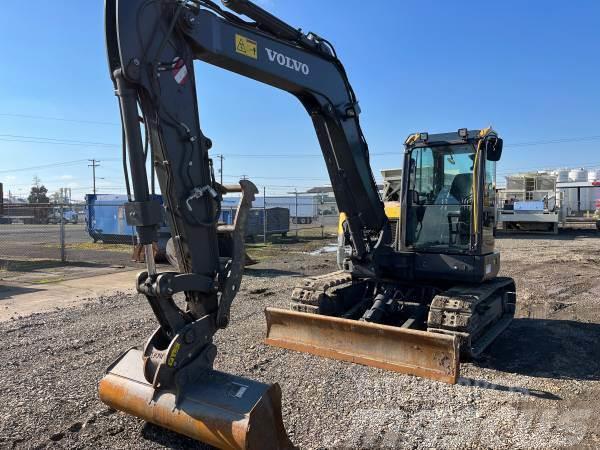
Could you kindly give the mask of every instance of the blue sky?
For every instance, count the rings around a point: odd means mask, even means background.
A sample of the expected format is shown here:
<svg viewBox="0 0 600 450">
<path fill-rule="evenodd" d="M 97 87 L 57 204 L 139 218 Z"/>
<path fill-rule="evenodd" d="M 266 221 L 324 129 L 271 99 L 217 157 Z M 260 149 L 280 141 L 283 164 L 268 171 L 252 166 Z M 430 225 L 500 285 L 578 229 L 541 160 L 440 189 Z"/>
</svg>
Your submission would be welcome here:
<svg viewBox="0 0 600 450">
<path fill-rule="evenodd" d="M 478 128 L 492 124 L 506 140 L 505 154 L 498 168 L 499 176 L 517 170 L 565 166 L 600 166 L 600 59 L 600 2 L 593 0 L 562 1 L 554 0 L 484 2 L 468 1 L 450 2 L 441 0 L 389 2 L 261 0 L 262 5 L 291 24 L 326 37 L 334 44 L 360 100 L 363 128 L 370 147 L 373 171 L 400 166 L 402 142 L 413 131 L 443 132 L 463 127 Z M 62 186 L 73 188 L 74 198 L 91 191 L 91 171 L 85 160 L 94 158 L 102 161 L 97 173 L 99 192 L 122 192 L 120 163 L 120 132 L 118 111 L 106 65 L 103 29 L 103 0 L 33 0 L 29 2 L 4 2 L 0 19 L 3 65 L 0 75 L 0 178 L 12 192 L 26 193 L 35 174 L 52 190 Z M 326 171 L 310 120 L 298 102 L 288 94 L 198 62 L 196 67 L 202 131 L 214 141 L 213 154 L 225 154 L 224 173 L 226 182 L 245 174 L 274 195 L 327 182 Z M 53 120 L 17 116 L 41 116 L 81 121 Z M 298 155 L 294 157 L 263 157 L 272 154 Z M 65 143 L 64 139 L 92 144 Z M 61 144 L 49 144 L 51 139 L 60 140 Z M 29 137 L 44 138 L 42 143 Z"/>
</svg>

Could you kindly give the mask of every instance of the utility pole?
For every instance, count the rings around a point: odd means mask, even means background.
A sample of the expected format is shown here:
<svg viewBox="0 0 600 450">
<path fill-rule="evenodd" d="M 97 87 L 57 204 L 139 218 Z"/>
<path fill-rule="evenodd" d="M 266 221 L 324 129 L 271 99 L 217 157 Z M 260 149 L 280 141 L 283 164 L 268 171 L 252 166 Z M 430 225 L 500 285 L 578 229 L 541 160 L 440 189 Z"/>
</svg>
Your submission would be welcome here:
<svg viewBox="0 0 600 450">
<path fill-rule="evenodd" d="M 296 237 L 298 237 L 298 193 L 297 188 L 294 188 L 294 192 L 288 192 L 288 194 L 294 194 L 295 198 L 295 209 L 294 213 L 290 218 L 292 222 L 292 224 L 295 224 L 295 229 Z"/>
<path fill-rule="evenodd" d="M 220 162 L 220 167 L 219 171 L 220 175 L 220 184 L 223 185 L 223 164 L 224 156 L 221 154 L 217 155 L 215 155 L 219 158 Z"/>
<path fill-rule="evenodd" d="M 263 221 L 263 243 L 266 244 L 267 242 L 267 216 L 266 195 L 266 187 L 263 186 L 263 216 L 264 214 Z"/>
<path fill-rule="evenodd" d="M 295 188 L 295 208 L 296 226 L 296 239 L 298 236 L 298 195 L 297 188 Z"/>
<path fill-rule="evenodd" d="M 88 167 L 92 167 L 93 175 L 93 193 L 95 196 L 96 192 L 96 172 L 95 168 L 100 166 L 100 161 L 94 159 L 87 160 L 93 164 L 88 164 Z"/>
</svg>

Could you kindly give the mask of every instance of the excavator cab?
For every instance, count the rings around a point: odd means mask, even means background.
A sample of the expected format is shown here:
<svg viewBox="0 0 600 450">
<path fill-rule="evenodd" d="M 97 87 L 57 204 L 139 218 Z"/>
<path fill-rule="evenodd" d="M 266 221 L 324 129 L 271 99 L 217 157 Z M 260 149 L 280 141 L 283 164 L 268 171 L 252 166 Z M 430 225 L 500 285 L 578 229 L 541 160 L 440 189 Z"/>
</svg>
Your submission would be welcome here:
<svg viewBox="0 0 600 450">
<path fill-rule="evenodd" d="M 393 244 L 397 251 L 413 253 L 416 265 L 415 278 L 426 279 L 436 277 L 454 281 L 481 282 L 495 277 L 499 269 L 499 254 L 494 251 L 495 193 L 496 162 L 501 155 L 502 141 L 492 129 L 474 130 L 461 129 L 454 133 L 435 134 L 421 133 L 409 136 L 405 143 L 405 155 L 402 185 L 401 220 L 394 223 L 399 229 L 396 235 L 401 237 Z"/>
</svg>

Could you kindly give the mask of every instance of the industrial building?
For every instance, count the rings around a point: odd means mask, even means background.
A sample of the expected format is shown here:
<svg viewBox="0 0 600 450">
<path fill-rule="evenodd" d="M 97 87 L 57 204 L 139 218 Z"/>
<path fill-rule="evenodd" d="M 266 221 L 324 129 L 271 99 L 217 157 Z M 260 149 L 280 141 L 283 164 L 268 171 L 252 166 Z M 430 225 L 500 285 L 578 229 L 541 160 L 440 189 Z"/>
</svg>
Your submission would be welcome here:
<svg viewBox="0 0 600 450">
<path fill-rule="evenodd" d="M 497 216 L 498 226 L 506 230 L 558 232 L 559 223 L 592 221 L 594 212 L 600 207 L 600 170 L 588 170 L 584 168 L 564 169 L 523 173 L 506 176 L 506 187 L 498 189 Z"/>
</svg>

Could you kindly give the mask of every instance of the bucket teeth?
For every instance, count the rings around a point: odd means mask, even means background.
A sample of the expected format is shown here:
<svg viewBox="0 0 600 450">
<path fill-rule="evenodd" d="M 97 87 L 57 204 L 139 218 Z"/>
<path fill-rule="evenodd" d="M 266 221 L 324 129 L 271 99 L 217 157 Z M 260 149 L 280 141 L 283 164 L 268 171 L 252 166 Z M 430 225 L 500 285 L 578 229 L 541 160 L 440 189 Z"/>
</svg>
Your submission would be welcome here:
<svg viewBox="0 0 600 450">
<path fill-rule="evenodd" d="M 109 370 L 99 385 L 99 395 L 101 400 L 109 406 L 160 426 L 222 449 L 275 450 L 294 449 L 293 445 L 287 436 L 283 423 L 281 409 L 281 390 L 277 384 L 270 385 L 212 370 L 207 371 L 196 381 L 185 386 L 182 392 L 177 393 L 153 388 L 144 378 L 142 367 L 142 352 L 133 348 L 123 355 Z"/>
</svg>

